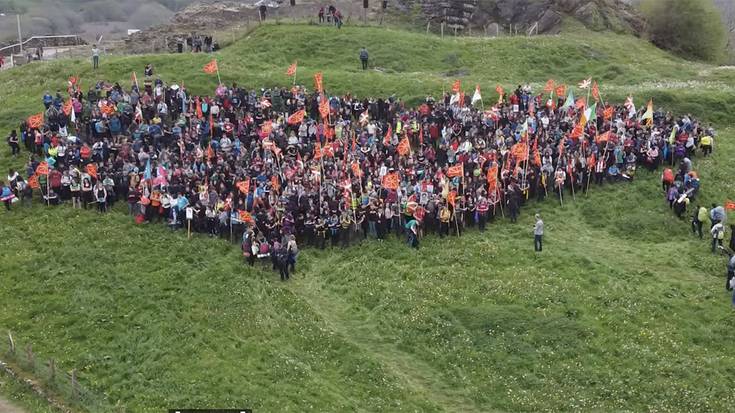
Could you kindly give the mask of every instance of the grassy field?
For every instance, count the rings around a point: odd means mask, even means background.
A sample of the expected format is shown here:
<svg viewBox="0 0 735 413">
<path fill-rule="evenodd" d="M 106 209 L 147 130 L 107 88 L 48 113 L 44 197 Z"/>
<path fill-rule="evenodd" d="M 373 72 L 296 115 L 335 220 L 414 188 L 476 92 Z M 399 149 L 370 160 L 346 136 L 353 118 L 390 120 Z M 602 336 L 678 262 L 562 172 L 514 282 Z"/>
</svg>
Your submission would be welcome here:
<svg viewBox="0 0 735 413">
<path fill-rule="evenodd" d="M 244 267 L 237 248 L 224 241 L 173 233 L 161 226 L 137 226 L 120 212 L 104 215 L 65 208 L 16 209 L 0 219 L 0 331 L 11 329 L 20 343 L 31 343 L 39 357 L 54 357 L 63 369 L 79 368 L 82 383 L 112 405 L 118 402 L 132 412 L 158 412 L 170 407 L 250 407 L 259 412 L 419 411 L 423 412 L 554 411 L 731 411 L 735 398 L 731 388 L 735 367 L 730 333 L 735 326 L 729 295 L 723 290 L 725 258 L 710 255 L 707 243 L 690 236 L 687 223 L 673 218 L 658 189 L 658 176 L 642 172 L 634 184 L 606 186 L 561 207 L 552 199 L 525 208 L 519 224 L 495 223 L 486 233 L 470 232 L 460 239 L 426 238 L 417 253 L 393 238 L 385 243 L 367 242 L 347 250 L 304 251 L 292 282 L 281 283 L 270 269 Z M 469 91 L 478 81 L 491 102 L 495 84 L 543 83 L 550 77 L 573 84 L 590 75 L 601 81 L 603 96 L 618 100 L 632 92 L 640 105 L 652 95 L 658 105 L 712 121 L 720 130 L 714 158 L 694 160 L 703 182 L 703 202 L 735 197 L 732 181 L 735 129 L 727 128 L 733 119 L 735 71 L 682 61 L 628 36 L 580 32 L 554 37 L 499 39 L 442 39 L 388 29 L 344 27 L 340 32 L 324 27 L 273 25 L 258 30 L 218 54 L 223 79 L 252 87 L 289 84 L 282 71 L 297 58 L 301 80 L 322 69 L 328 91 L 395 95 L 410 101 L 443 90 L 459 75 Z M 42 91 L 60 88 L 68 74 L 80 75 L 85 86 L 97 78 L 129 82 L 129 73 L 152 61 L 163 78 L 179 79 L 197 92 L 209 93 L 217 80 L 200 72 L 209 56 L 164 55 L 102 59 L 102 69 L 93 76 L 88 62 L 59 62 L 0 73 L 3 107 L 0 118 L 3 133 L 21 118 L 38 111 Z M 548 229 L 544 254 L 532 253 L 532 211 L 542 212 Z M 358 70 L 357 50 L 364 44 L 370 49 L 373 71 Z M 3 151 L 0 166 L 15 165 Z"/>
</svg>

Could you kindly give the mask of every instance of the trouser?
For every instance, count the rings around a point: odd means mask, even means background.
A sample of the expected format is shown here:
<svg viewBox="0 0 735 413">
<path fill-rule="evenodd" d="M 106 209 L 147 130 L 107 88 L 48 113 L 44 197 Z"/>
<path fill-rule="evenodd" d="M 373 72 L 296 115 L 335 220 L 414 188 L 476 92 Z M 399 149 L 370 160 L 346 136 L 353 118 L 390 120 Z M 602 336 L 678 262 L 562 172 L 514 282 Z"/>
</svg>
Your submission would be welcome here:
<svg viewBox="0 0 735 413">
<path fill-rule="evenodd" d="M 280 272 L 280 277 L 282 281 L 285 281 L 289 279 L 289 273 L 288 264 L 284 262 L 285 263 L 279 263 L 278 267 Z"/>
<path fill-rule="evenodd" d="M 18 144 L 16 143 L 12 143 L 10 144 L 11 148 L 11 155 L 14 156 L 20 153 L 20 149 Z"/>
<path fill-rule="evenodd" d="M 96 69 L 99 67 L 99 56 L 93 56 L 93 68 Z"/>
<path fill-rule="evenodd" d="M 440 237 L 448 236 L 449 234 L 449 222 L 443 222 L 443 220 L 440 224 L 440 229 L 439 233 Z"/>
<path fill-rule="evenodd" d="M 543 235 L 534 235 L 534 250 L 538 252 L 542 251 L 542 241 Z"/>
<path fill-rule="evenodd" d="M 97 205 L 99 213 L 100 212 L 105 212 L 106 208 L 106 203 L 103 201 L 97 201 Z"/>
<path fill-rule="evenodd" d="M 692 221 L 692 233 L 694 234 L 698 234 L 700 239 L 704 238 L 703 237 L 703 233 L 702 229 L 703 225 L 702 222 L 697 219 L 696 219 Z"/>
<path fill-rule="evenodd" d="M 596 172 L 595 175 L 595 184 L 598 185 L 602 185 L 603 183 L 604 173 L 600 172 Z"/>
<path fill-rule="evenodd" d="M 716 238 L 712 238 L 712 250 L 713 254 L 716 253 L 717 249 L 718 246 L 722 246 L 722 239 Z"/>
<path fill-rule="evenodd" d="M 479 214 L 478 212 L 479 220 L 479 227 L 480 231 L 484 231 L 486 226 L 487 218 L 487 213 L 485 212 L 480 212 Z"/>
<path fill-rule="evenodd" d="M 366 59 L 361 59 L 362 67 L 363 70 L 366 70 L 368 66 L 368 60 Z"/>
<path fill-rule="evenodd" d="M 730 286 L 730 281 L 734 276 L 735 278 L 735 272 L 729 271 L 728 270 L 726 281 L 726 290 L 729 291 L 733 290 Z"/>
<path fill-rule="evenodd" d="M 511 205 L 509 209 L 510 211 L 510 218 L 512 223 L 516 223 L 517 222 L 518 212 L 518 208 L 519 207 Z"/>
<path fill-rule="evenodd" d="M 703 156 L 707 156 L 712 153 L 712 146 L 710 145 L 702 145 L 703 155 Z"/>
<path fill-rule="evenodd" d="M 6 209 L 6 210 L 10 211 L 11 201 L 10 199 L 3 201 L 5 205 Z"/>
</svg>

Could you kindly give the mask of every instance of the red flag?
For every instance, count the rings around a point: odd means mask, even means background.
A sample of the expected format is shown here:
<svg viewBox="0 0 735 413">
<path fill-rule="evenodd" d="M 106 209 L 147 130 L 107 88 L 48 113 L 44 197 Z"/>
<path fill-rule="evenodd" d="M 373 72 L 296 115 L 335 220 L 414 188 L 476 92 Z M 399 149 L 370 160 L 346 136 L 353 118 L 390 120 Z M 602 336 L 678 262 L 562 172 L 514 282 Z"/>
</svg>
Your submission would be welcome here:
<svg viewBox="0 0 735 413">
<path fill-rule="evenodd" d="M 405 136 L 398 145 L 397 150 L 400 156 L 407 156 L 411 151 L 410 143 L 408 138 L 409 137 Z"/>
<path fill-rule="evenodd" d="M 546 83 L 544 90 L 545 93 L 551 93 L 554 91 L 555 87 L 555 82 L 553 79 L 549 79 Z"/>
<path fill-rule="evenodd" d="M 201 119 L 203 117 L 203 113 L 201 104 L 201 100 L 197 98 L 196 103 L 196 114 L 197 118 Z"/>
<path fill-rule="evenodd" d="M 461 80 L 458 79 L 454 81 L 452 87 L 452 92 L 455 93 L 459 93 L 461 89 Z"/>
<path fill-rule="evenodd" d="M 97 179 L 97 166 L 93 163 L 87 164 L 86 169 L 86 170 L 88 174 L 96 179 Z"/>
<path fill-rule="evenodd" d="M 300 124 L 303 120 L 305 116 L 306 113 L 304 109 L 302 109 L 290 115 L 287 121 L 289 125 L 296 125 Z"/>
<path fill-rule="evenodd" d="M 38 113 L 38 114 L 28 117 L 27 122 L 30 128 L 38 129 L 39 128 L 43 125 L 44 119 L 44 114 L 42 113 Z"/>
<path fill-rule="evenodd" d="M 65 101 L 63 105 L 62 109 L 65 115 L 69 116 L 73 108 L 71 99 Z"/>
<path fill-rule="evenodd" d="M 724 205 L 725 209 L 728 210 L 735 210 L 735 201 L 727 200 Z"/>
<path fill-rule="evenodd" d="M 318 141 L 317 140 L 314 151 L 313 159 L 317 160 L 321 159 L 322 155 L 321 143 Z"/>
<path fill-rule="evenodd" d="M 392 125 L 389 122 L 388 127 L 386 134 L 385 134 L 383 143 L 385 146 L 390 145 L 393 133 Z"/>
<path fill-rule="evenodd" d="M 423 130 L 423 126 L 420 126 L 419 133 L 419 144 L 422 145 L 423 145 L 424 141 Z"/>
<path fill-rule="evenodd" d="M 213 59 L 212 61 L 203 66 L 203 71 L 208 74 L 213 74 L 218 72 L 218 65 L 216 59 Z"/>
<path fill-rule="evenodd" d="M 505 95 L 504 89 L 499 85 L 497 85 L 495 90 L 501 97 Z"/>
<path fill-rule="evenodd" d="M 246 195 L 249 193 L 250 183 L 250 179 L 249 177 L 242 181 L 241 181 L 236 185 L 239 190 L 242 194 Z"/>
<path fill-rule="evenodd" d="M 38 175 L 48 175 L 49 173 L 49 166 L 47 162 L 43 161 L 44 162 L 40 162 L 35 171 L 37 176 Z"/>
<path fill-rule="evenodd" d="M 289 76 L 293 76 L 296 74 L 297 66 L 297 61 L 293 61 L 295 62 L 289 66 L 286 72 L 286 75 Z"/>
<path fill-rule="evenodd" d="M 599 144 L 601 142 L 606 142 L 609 140 L 610 136 L 610 131 L 608 131 L 604 133 L 595 137 L 595 143 Z"/>
<path fill-rule="evenodd" d="M 207 157 L 210 161 L 211 160 L 215 157 L 215 153 L 210 143 L 208 146 L 207 151 Z"/>
<path fill-rule="evenodd" d="M 599 102 L 601 99 L 599 90 L 599 86 L 596 80 L 593 84 L 591 93 L 596 102 Z"/>
<path fill-rule="evenodd" d="M 450 177 L 460 177 L 464 176 L 464 173 L 463 164 L 459 164 L 448 168 L 447 172 L 447 176 Z"/>
<path fill-rule="evenodd" d="M 580 123 L 578 123 L 574 128 L 571 133 L 570 136 L 571 138 L 576 140 L 583 136 L 584 130 L 584 126 Z"/>
<path fill-rule="evenodd" d="M 280 183 L 278 177 L 275 175 L 274 174 L 271 178 L 271 186 L 275 192 L 280 192 Z"/>
<path fill-rule="evenodd" d="M 323 93 L 323 77 L 322 72 L 318 72 L 314 74 L 315 88 L 318 93 Z"/>
</svg>

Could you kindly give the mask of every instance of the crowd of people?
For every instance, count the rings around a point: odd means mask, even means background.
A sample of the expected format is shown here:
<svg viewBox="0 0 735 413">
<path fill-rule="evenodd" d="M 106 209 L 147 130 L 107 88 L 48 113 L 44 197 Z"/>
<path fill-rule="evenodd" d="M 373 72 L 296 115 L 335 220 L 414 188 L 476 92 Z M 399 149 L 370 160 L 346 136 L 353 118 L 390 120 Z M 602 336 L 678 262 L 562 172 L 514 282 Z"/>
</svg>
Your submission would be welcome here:
<svg viewBox="0 0 735 413">
<path fill-rule="evenodd" d="M 330 24 L 334 24 L 338 28 L 342 27 L 344 18 L 340 10 L 339 10 L 333 5 L 329 5 L 326 10 L 323 6 L 320 7 L 318 13 L 318 21 L 320 24 L 325 23 Z"/>
<path fill-rule="evenodd" d="M 689 157 L 696 151 L 711 153 L 715 131 L 688 115 L 680 117 L 659 111 L 636 110 L 631 98 L 624 105 L 611 105 L 599 98 L 598 90 L 587 99 L 574 99 L 562 85 L 535 92 L 525 85 L 501 96 L 497 104 L 483 111 L 478 88 L 472 98 L 456 88 L 436 100 L 429 96 L 415 108 L 394 97 L 376 98 L 328 95 L 321 89 L 321 74 L 314 92 L 302 87 L 248 90 L 235 84 L 220 84 L 211 96 L 194 96 L 181 86 L 147 76 L 142 85 L 99 82 L 84 92 L 75 78 L 70 78 L 67 91 L 43 96 L 43 113 L 26 119 L 7 139 L 16 157 L 23 146 L 29 154 L 25 171 L 10 171 L 0 196 L 8 210 L 13 203 L 31 204 L 36 193 L 44 204 L 68 203 L 76 208 L 95 208 L 103 214 L 119 202 L 138 223 L 163 222 L 170 226 L 238 241 L 248 265 L 267 258 L 285 281 L 295 268 L 299 245 L 343 247 L 367 238 L 403 237 L 411 247 L 418 248 L 423 235 L 458 236 L 472 226 L 484 232 L 488 223 L 506 215 L 514 223 L 528 199 L 563 203 L 592 188 L 632 180 L 640 166 L 653 171 L 669 164 L 663 190 L 675 198 L 671 205 L 683 217 L 680 198 L 695 199 L 700 184 Z M 536 250 L 540 252 L 543 223 L 538 216 L 534 230 Z"/>
</svg>

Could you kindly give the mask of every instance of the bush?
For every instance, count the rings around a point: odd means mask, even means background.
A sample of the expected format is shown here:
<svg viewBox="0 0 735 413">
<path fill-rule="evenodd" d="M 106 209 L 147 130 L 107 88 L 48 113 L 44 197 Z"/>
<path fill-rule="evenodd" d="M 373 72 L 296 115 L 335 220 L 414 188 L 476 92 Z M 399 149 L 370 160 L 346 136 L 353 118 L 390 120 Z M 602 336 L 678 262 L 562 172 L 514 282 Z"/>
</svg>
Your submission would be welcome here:
<svg viewBox="0 0 735 413">
<path fill-rule="evenodd" d="M 642 10 L 647 19 L 648 29 L 652 42 L 662 48 L 668 49 L 685 57 L 690 58 L 703 59 L 709 61 L 716 61 L 722 58 L 727 41 L 726 32 L 719 15 L 711 0 L 644 0 Z"/>
</svg>

